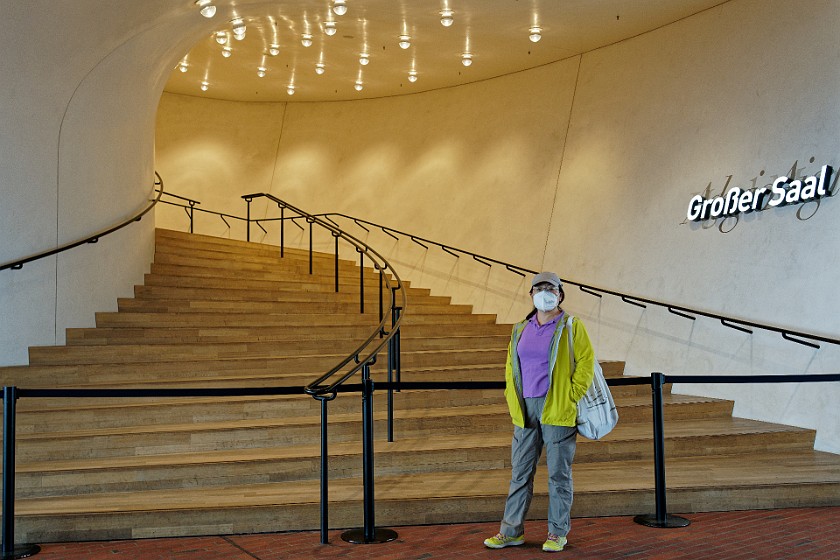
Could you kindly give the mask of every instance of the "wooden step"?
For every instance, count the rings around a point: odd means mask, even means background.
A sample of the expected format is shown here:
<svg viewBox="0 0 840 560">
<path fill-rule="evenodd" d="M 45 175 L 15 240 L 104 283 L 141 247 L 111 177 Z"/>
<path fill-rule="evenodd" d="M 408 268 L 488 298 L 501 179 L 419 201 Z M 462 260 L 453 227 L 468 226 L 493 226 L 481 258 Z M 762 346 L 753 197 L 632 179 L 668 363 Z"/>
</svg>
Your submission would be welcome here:
<svg viewBox="0 0 840 560">
<path fill-rule="evenodd" d="M 334 293 L 334 284 L 324 281 L 301 282 L 295 281 L 284 281 L 283 279 L 257 280 L 245 278 L 218 278 L 184 275 L 158 275 L 146 274 L 143 282 L 147 286 L 164 286 L 184 288 L 206 288 L 230 290 L 242 289 L 247 290 L 260 290 L 272 293 L 284 291 Z M 340 286 L 341 291 L 360 290 L 357 282 L 342 282 Z M 365 282 L 366 293 L 378 293 L 379 286 L 378 282 Z M 421 295 L 429 292 L 428 290 L 407 286 L 406 293 L 412 295 Z"/>
<path fill-rule="evenodd" d="M 143 456 L 129 456 L 30 463 L 18 465 L 16 483 L 18 498 L 69 494 L 77 487 L 85 487 L 87 492 L 139 491 L 183 487 L 186 480 L 192 485 L 206 487 L 230 484 L 254 484 L 295 480 L 312 480 L 319 477 L 319 471 L 311 467 L 320 460 L 320 445 L 300 445 L 292 447 L 281 447 Z M 381 433 L 376 446 L 375 462 L 378 476 L 433 472 L 445 468 L 456 471 L 484 470 L 490 468 L 510 468 L 510 429 L 498 433 L 409 439 L 396 433 L 394 442 L 385 442 Z M 731 418 L 720 418 L 703 422 L 694 421 L 671 421 L 666 439 L 666 453 L 669 458 L 732 454 L 748 449 L 752 454 L 798 449 L 810 451 L 814 433 L 808 430 Z M 639 460 L 652 461 L 652 449 L 649 443 L 650 426 L 642 423 L 623 423 L 603 441 L 597 442 L 579 438 L 575 463 Z M 331 443 L 329 450 L 330 479 L 361 476 L 361 447 L 357 442 Z M 136 476 L 139 470 L 145 472 L 142 480 Z"/>
<path fill-rule="evenodd" d="M 371 310 L 365 314 L 353 313 L 343 314 L 301 313 L 292 315 L 286 314 L 270 314 L 232 313 L 225 314 L 200 312 L 186 314 L 164 313 L 126 313 L 104 312 L 96 313 L 97 326 L 109 327 L 124 326 L 134 327 L 175 326 L 281 326 L 285 325 L 303 327 L 315 325 L 320 326 L 338 323 L 351 324 L 364 324 L 366 320 L 371 326 L 379 323 L 378 310 Z M 434 324 L 444 328 L 465 324 L 495 324 L 495 316 L 487 314 L 455 315 L 434 314 L 430 315 L 415 314 L 405 314 L 402 324 L 408 326 L 419 324 L 427 325 Z"/>
<path fill-rule="evenodd" d="M 219 262 L 201 259 L 184 259 L 177 256 L 163 260 L 176 262 L 156 262 L 151 264 L 150 271 L 154 275 L 173 276 L 220 277 L 226 278 L 237 277 L 256 279 L 328 284 L 334 287 L 335 279 L 334 265 L 314 267 L 310 274 L 308 265 L 290 267 L 276 261 L 271 265 L 254 263 Z M 358 286 L 361 278 L 361 269 L 351 263 L 339 267 L 339 283 Z M 365 285 L 378 286 L 381 280 L 378 271 L 365 269 L 364 274 Z M 384 285 L 389 283 L 396 287 L 396 280 L 391 276 L 381 278 Z"/>
<path fill-rule="evenodd" d="M 97 398 L 90 397 L 22 399 L 19 403 L 16 425 L 18 434 L 60 431 L 90 428 L 111 428 L 123 426 L 273 418 L 278 416 L 278 410 L 282 410 L 284 416 L 314 415 L 320 413 L 320 402 L 302 393 L 293 395 L 210 398 L 184 397 L 150 398 L 129 397 Z M 477 390 L 455 389 L 451 390 L 411 390 L 394 393 L 393 398 L 395 410 L 403 410 L 426 407 L 433 403 L 436 407 L 490 404 L 505 404 L 502 389 L 485 389 Z M 330 413 L 359 413 L 361 402 L 357 395 L 343 393 L 329 404 Z M 632 387 L 615 387 L 613 393 L 618 403 L 630 403 L 629 397 L 647 397 Z M 387 392 L 377 391 L 374 399 L 376 408 L 381 411 L 386 406 Z M 633 403 L 642 406 L 644 399 L 634 399 Z"/>
<path fill-rule="evenodd" d="M 124 375 L 128 370 L 121 366 L 130 365 L 130 371 L 137 371 L 150 364 L 164 362 L 172 364 L 169 371 L 176 372 L 186 367 L 200 367 L 206 362 L 240 362 L 245 368 L 257 361 L 270 361 L 282 372 L 288 372 L 308 366 L 307 371 L 322 369 L 327 371 L 358 347 L 361 341 L 348 340 L 343 342 L 335 340 L 328 355 L 321 344 L 309 345 L 302 343 L 277 350 L 275 343 L 260 343 L 196 345 L 135 346 L 123 345 L 114 348 L 105 346 L 43 347 L 32 347 L 31 365 L 67 365 L 110 364 L 121 369 Z M 454 348 L 412 349 L 410 341 L 408 349 L 404 344 L 400 362 L 407 368 L 423 365 L 493 364 L 503 365 L 507 349 L 489 346 L 484 348 L 467 345 Z"/>
<path fill-rule="evenodd" d="M 211 267 L 215 269 L 229 269 L 261 271 L 272 271 L 282 274 L 289 274 L 293 273 L 301 275 L 309 273 L 309 262 L 308 255 L 304 258 L 294 255 L 279 258 L 279 254 L 245 254 L 219 253 L 214 251 L 195 249 L 176 251 L 164 249 L 156 249 L 153 264 L 181 267 Z M 333 275 L 335 270 L 335 262 L 333 254 L 326 256 L 322 254 L 313 256 L 312 264 L 313 272 L 317 271 L 325 275 Z M 356 278 L 359 273 L 358 261 L 339 259 L 338 264 L 340 276 L 351 271 L 356 271 Z M 378 274 L 375 269 L 365 267 L 366 274 Z"/>
<path fill-rule="evenodd" d="M 150 363 L 116 367 L 111 364 L 24 366 L 0 368 L 0 379 L 4 384 L 28 388 L 125 388 L 250 387 L 305 386 L 321 376 L 325 369 L 304 369 L 285 373 L 277 368 L 272 360 L 235 361 L 228 360 L 196 364 Z M 459 365 L 403 367 L 401 380 L 406 381 L 503 381 L 505 370 L 498 364 L 463 364 Z M 624 365 L 620 362 L 602 362 L 606 377 L 620 376 Z M 376 363 L 372 369 L 373 380 L 386 380 L 386 368 Z M 649 385 L 626 387 L 632 394 L 650 397 Z M 665 386 L 666 391 L 670 391 L 670 385 Z"/>
<path fill-rule="evenodd" d="M 309 275 L 282 275 L 267 273 L 247 273 L 235 270 L 221 271 L 214 269 L 202 269 L 191 267 L 171 268 L 164 272 L 159 271 L 159 267 L 152 265 L 152 274 L 146 275 L 146 285 L 156 285 L 160 282 L 164 285 L 189 286 L 200 286 L 230 288 L 238 287 L 247 288 L 257 287 L 277 291 L 318 292 L 335 292 L 335 282 L 333 277 Z M 339 276 L 339 291 L 360 293 L 360 279 L 358 274 Z M 386 297 L 389 292 L 389 283 L 380 282 L 379 278 L 369 274 L 364 279 L 365 292 L 378 293 L 381 285 Z M 397 287 L 397 283 L 391 283 L 390 287 Z M 411 288 L 405 281 L 405 288 Z"/>
<path fill-rule="evenodd" d="M 371 327 L 362 325 L 323 325 L 310 327 L 304 330 L 297 327 L 182 327 L 110 328 L 68 329 L 67 334 L 68 345 L 121 344 L 163 344 L 179 341 L 183 343 L 204 343 L 265 342 L 288 340 L 321 340 L 325 337 L 364 339 L 371 333 Z M 459 325 L 456 336 L 476 337 L 483 336 L 494 338 L 499 336 L 510 337 L 510 325 L 480 324 L 478 325 Z M 436 325 L 409 325 L 401 328 L 401 336 L 404 343 L 410 339 L 440 336 L 442 331 Z"/>
<path fill-rule="evenodd" d="M 184 301 L 170 300 L 143 300 L 122 298 L 118 298 L 118 312 L 174 313 L 213 312 L 224 313 L 287 314 L 311 314 L 316 312 L 324 314 L 356 315 L 360 313 L 359 302 L 339 302 L 325 301 L 319 297 L 314 297 L 308 302 L 241 302 L 197 300 Z M 454 305 L 422 304 L 410 309 L 426 315 L 437 314 L 458 315 L 471 313 L 472 305 Z M 368 310 L 378 312 L 378 301 L 376 307 L 367 306 Z M 383 309 L 387 309 L 388 302 L 383 300 Z"/>
<path fill-rule="evenodd" d="M 78 496 L 22 499 L 16 503 L 17 523 L 16 532 L 19 542 L 40 542 L 202 534 L 222 534 L 276 531 L 278 526 L 294 530 L 315 530 L 319 524 L 318 481 L 292 481 L 204 488 L 82 495 Z M 671 513 L 728 509 L 778 508 L 793 499 L 799 506 L 840 506 L 840 462 L 835 455 L 815 453 L 811 455 L 772 453 L 766 454 L 678 458 L 668 461 L 668 502 Z M 376 479 L 376 517 L 378 527 L 417 523 L 419 518 L 431 524 L 457 521 L 496 521 L 500 518 L 510 476 L 507 468 L 475 471 L 381 476 Z M 650 460 L 578 463 L 574 464 L 575 493 L 572 516 L 630 515 L 653 511 L 653 472 Z M 358 478 L 336 479 L 330 483 L 330 527 L 360 526 L 362 487 Z M 544 518 L 547 505 L 545 469 L 538 468 L 531 518 Z"/>
<path fill-rule="evenodd" d="M 124 363 L 133 362 L 218 359 L 241 357 L 281 357 L 316 354 L 324 348 L 323 339 L 281 341 L 203 344 L 191 343 L 182 344 L 134 345 L 127 344 L 100 346 L 31 347 L 29 352 L 31 365 L 58 364 Z M 505 350 L 509 337 L 462 337 L 420 338 L 403 339 L 402 351 L 408 354 L 418 352 L 488 350 Z M 355 350 L 364 339 L 360 337 L 355 339 L 332 338 L 330 351 L 346 355 Z"/>
<path fill-rule="evenodd" d="M 270 301 L 294 302 L 299 301 L 312 301 L 312 294 L 296 290 L 271 292 L 263 290 L 253 290 L 237 288 L 223 289 L 204 287 L 153 286 L 139 285 L 134 288 L 135 298 L 147 300 L 156 299 L 229 301 L 245 301 L 249 302 Z M 407 292 L 407 303 L 409 307 L 428 304 L 443 305 L 451 303 L 451 298 L 442 296 L 430 296 L 427 289 L 409 288 Z M 359 291 L 356 286 L 351 290 L 335 292 L 332 284 L 333 291 L 324 291 L 318 292 L 318 297 L 327 298 L 331 301 L 359 303 Z M 365 290 L 365 305 L 380 301 L 378 290 Z"/>
<path fill-rule="evenodd" d="M 216 449 L 249 448 L 282 444 L 316 444 L 320 439 L 320 416 L 297 414 L 286 418 L 252 418 L 235 420 L 122 426 L 56 431 L 43 431 L 46 427 L 41 426 L 38 431 L 19 434 L 17 456 L 20 462 L 45 461 L 57 455 L 67 459 L 169 453 L 196 451 L 210 452 Z M 395 412 L 395 429 L 404 437 L 411 438 L 462 434 L 466 431 L 488 434 L 509 429 L 510 420 L 506 404 L 480 404 L 459 407 L 399 409 Z M 721 417 L 731 414 L 731 402 L 669 394 L 664 411 L 666 420 Z M 351 413 L 331 414 L 329 432 L 332 441 L 357 441 L 361 433 L 360 415 Z M 641 397 L 627 397 L 618 404 L 620 417 L 627 422 L 643 422 L 649 425 L 652 418 L 649 401 Z M 386 414 L 378 411 L 375 415 L 375 429 L 381 433 L 385 430 Z"/>
<path fill-rule="evenodd" d="M 217 253 L 232 253 L 234 258 L 246 255 L 271 256 L 280 259 L 280 246 L 269 243 L 259 243 L 228 239 L 198 234 L 191 234 L 173 231 L 161 231 L 156 232 L 156 251 L 176 252 L 181 251 L 191 255 L 193 251 L 211 251 Z M 303 260 L 309 260 L 309 250 L 286 246 L 284 250 L 284 258 Z M 331 248 L 330 252 L 313 251 L 313 259 L 333 260 L 335 250 Z"/>
</svg>

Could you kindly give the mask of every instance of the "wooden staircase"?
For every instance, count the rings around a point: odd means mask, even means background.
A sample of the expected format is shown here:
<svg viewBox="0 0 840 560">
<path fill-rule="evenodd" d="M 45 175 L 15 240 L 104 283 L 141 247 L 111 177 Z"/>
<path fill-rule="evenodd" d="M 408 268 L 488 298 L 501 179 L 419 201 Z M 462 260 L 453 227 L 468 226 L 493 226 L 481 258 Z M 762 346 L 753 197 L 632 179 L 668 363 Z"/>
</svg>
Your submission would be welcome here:
<svg viewBox="0 0 840 560">
<path fill-rule="evenodd" d="M 283 397 L 112 399 L 20 399 L 17 420 L 16 542 L 40 542 L 315 529 L 319 523 L 320 403 L 303 394 Z M 281 262 L 278 248 L 158 229 L 155 263 L 133 299 L 120 300 L 117 313 L 97 313 L 97 328 L 67 330 L 67 346 L 31 348 L 29 366 L 0 368 L 3 384 L 29 388 L 251 387 L 307 384 L 345 357 L 378 323 L 378 275 L 365 271 L 367 314 L 359 314 L 359 269 L 351 262 L 341 262 L 341 291 L 334 293 L 332 255 L 315 255 L 313 276 L 308 274 L 308 254 L 288 248 Z M 508 486 L 511 425 L 501 390 L 407 391 L 396 395 L 395 443 L 385 442 L 384 394 L 377 393 L 375 408 L 377 525 L 499 520 Z M 731 401 L 667 394 L 665 400 L 668 500 L 670 512 L 827 505 L 840 505 L 840 457 L 813 451 L 813 431 L 733 418 Z M 495 325 L 495 316 L 473 314 L 468 307 L 410 286 L 402 333 L 403 380 L 502 380 L 510 325 Z M 613 390 L 622 415 L 619 427 L 601 443 L 579 439 L 575 468 L 575 517 L 653 513 L 653 477 L 650 393 L 647 387 L 618 387 Z M 360 396 L 343 394 L 330 404 L 330 528 L 362 526 Z M 532 516 L 544 518 L 547 504 L 545 472 L 539 470 Z M 605 362 L 607 376 L 622 376 L 623 363 Z M 373 368 L 375 380 L 384 376 L 381 363 Z"/>
</svg>

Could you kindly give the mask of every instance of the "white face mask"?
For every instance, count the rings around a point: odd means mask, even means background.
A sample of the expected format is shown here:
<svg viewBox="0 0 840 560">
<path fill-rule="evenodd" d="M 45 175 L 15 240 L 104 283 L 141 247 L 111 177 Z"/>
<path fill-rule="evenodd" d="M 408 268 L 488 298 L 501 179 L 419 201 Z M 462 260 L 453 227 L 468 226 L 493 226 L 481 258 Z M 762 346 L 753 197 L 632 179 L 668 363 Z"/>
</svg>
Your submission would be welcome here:
<svg viewBox="0 0 840 560">
<path fill-rule="evenodd" d="M 540 311 L 547 312 L 557 308 L 559 298 L 557 294 L 547 291 L 540 291 L 533 295 L 534 306 Z"/>
</svg>

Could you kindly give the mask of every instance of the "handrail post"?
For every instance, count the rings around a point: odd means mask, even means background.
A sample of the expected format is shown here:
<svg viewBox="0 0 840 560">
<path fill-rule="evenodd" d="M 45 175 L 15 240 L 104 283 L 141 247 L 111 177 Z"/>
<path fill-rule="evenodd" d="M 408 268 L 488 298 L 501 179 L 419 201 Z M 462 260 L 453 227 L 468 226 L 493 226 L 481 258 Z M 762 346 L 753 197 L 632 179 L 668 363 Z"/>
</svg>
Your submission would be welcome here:
<svg viewBox="0 0 840 560">
<path fill-rule="evenodd" d="M 334 262 L 335 272 L 335 292 L 338 293 L 339 291 L 339 234 L 333 231 L 333 235 L 335 240 L 335 258 Z"/>
<path fill-rule="evenodd" d="M 188 202 L 190 207 L 189 211 L 190 227 L 190 234 L 194 233 L 193 220 L 193 215 L 194 211 L 195 201 L 191 200 L 189 201 Z"/>
<path fill-rule="evenodd" d="M 395 374 L 396 382 L 399 384 L 401 380 L 401 327 L 398 327 L 394 335 L 395 343 Z M 401 307 L 396 307 L 394 308 L 396 320 L 399 321 L 402 309 Z M 400 392 L 398 388 L 397 392 Z"/>
<path fill-rule="evenodd" d="M 377 267 L 375 267 L 379 269 L 379 320 L 381 323 L 384 316 L 383 297 L 383 292 L 384 272 L 383 268 L 382 268 L 377 265 Z"/>
<path fill-rule="evenodd" d="M 364 314 L 364 264 L 364 253 L 361 249 L 357 248 L 357 252 L 359 253 L 360 257 L 360 261 L 359 265 L 360 269 L 360 313 Z"/>
<path fill-rule="evenodd" d="M 664 374 L 655 371 L 651 376 L 653 427 L 654 460 L 655 496 L 655 515 L 639 515 L 634 518 L 635 522 L 646 526 L 660 528 L 676 528 L 685 527 L 691 523 L 688 519 L 677 516 L 667 515 L 665 468 L 663 394 Z"/>
<path fill-rule="evenodd" d="M 36 545 L 27 545 L 15 546 L 15 450 L 16 428 L 16 403 L 18 396 L 16 386 L 4 386 L 3 391 L 3 422 L 2 493 L 2 543 L 0 543 L 0 559 L 7 560 L 31 556 L 40 552 L 40 547 Z"/>
<path fill-rule="evenodd" d="M 285 211 L 285 206 L 281 206 L 281 213 L 280 236 L 280 254 L 281 258 L 284 258 L 284 237 L 285 215 L 284 217 Z"/>
<path fill-rule="evenodd" d="M 370 362 L 363 364 L 362 373 L 362 413 L 363 435 L 363 499 L 364 525 L 362 529 L 349 530 L 342 534 L 342 540 L 357 544 L 366 544 L 388 542 L 397 538 L 398 534 L 390 529 L 376 529 L 375 524 L 374 457 L 373 420 L 373 400 L 374 384 L 370 377 Z"/>
<path fill-rule="evenodd" d="M 246 233 L 246 241 L 250 241 L 250 236 L 251 214 L 251 206 L 252 198 L 248 197 L 243 197 L 246 201 L 247 210 L 246 217 L 246 222 L 247 226 Z"/>
<path fill-rule="evenodd" d="M 313 273 L 313 226 L 314 220 L 310 218 L 307 218 L 306 222 L 308 222 L 310 226 L 309 231 L 309 274 L 312 275 Z"/>
</svg>

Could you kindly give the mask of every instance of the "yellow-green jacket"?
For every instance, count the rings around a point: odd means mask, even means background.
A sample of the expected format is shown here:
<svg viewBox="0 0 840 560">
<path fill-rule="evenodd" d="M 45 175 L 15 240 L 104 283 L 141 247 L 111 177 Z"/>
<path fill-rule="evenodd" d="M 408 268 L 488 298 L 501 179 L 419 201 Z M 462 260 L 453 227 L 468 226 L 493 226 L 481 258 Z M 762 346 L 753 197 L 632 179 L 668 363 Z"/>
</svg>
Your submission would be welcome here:
<svg viewBox="0 0 840 560">
<path fill-rule="evenodd" d="M 594 355 L 588 335 L 582 322 L 575 318 L 572 322 L 573 343 L 577 366 L 573 376 L 571 370 L 567 329 L 565 327 L 567 317 L 565 313 L 558 321 L 550 346 L 549 367 L 549 385 L 541 421 L 545 424 L 572 427 L 576 425 L 577 402 L 586 392 L 594 377 Z M 508 351 L 505 376 L 506 380 L 505 394 L 514 426 L 524 427 L 522 385 L 522 380 L 517 348 L 522 333 L 528 321 L 526 320 L 514 325 Z"/>
</svg>

